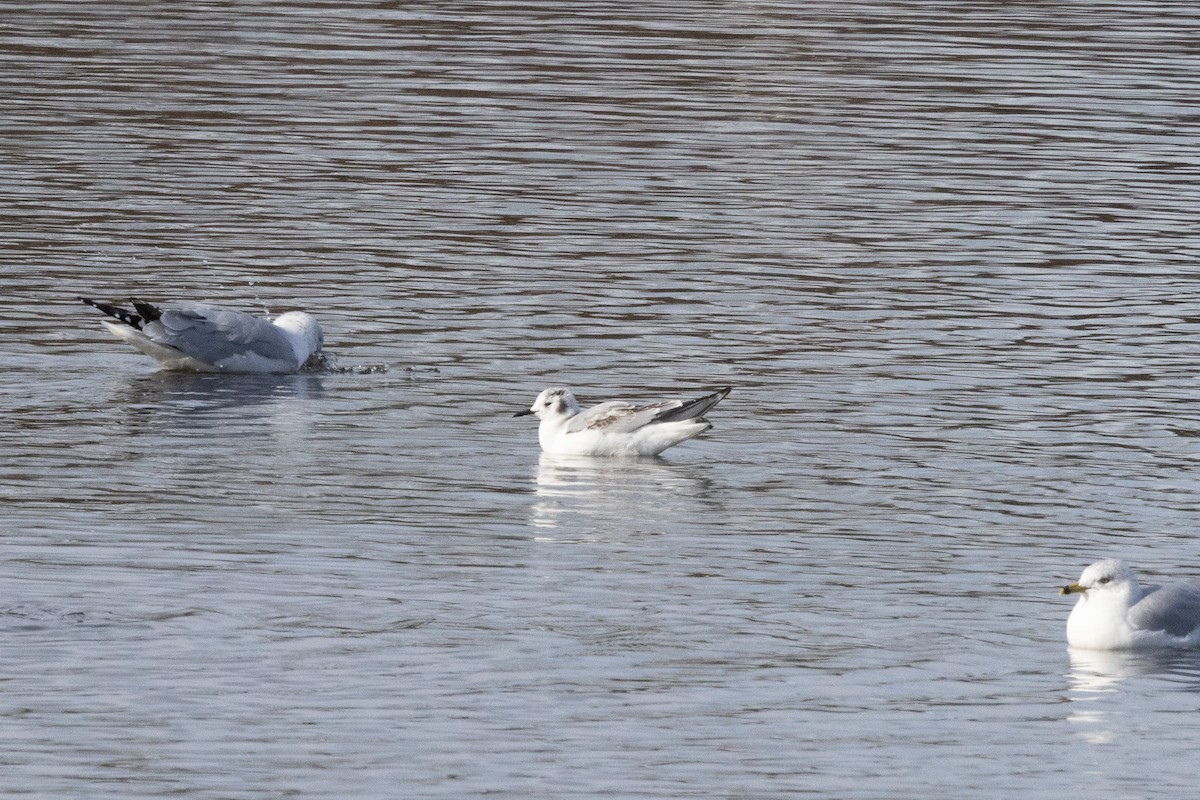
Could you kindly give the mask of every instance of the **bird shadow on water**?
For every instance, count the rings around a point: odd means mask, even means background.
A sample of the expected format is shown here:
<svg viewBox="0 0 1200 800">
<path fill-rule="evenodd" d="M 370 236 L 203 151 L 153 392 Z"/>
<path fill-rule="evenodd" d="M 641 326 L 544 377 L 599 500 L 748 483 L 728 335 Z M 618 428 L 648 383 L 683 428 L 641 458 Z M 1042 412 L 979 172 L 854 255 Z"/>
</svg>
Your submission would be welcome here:
<svg viewBox="0 0 1200 800">
<path fill-rule="evenodd" d="M 619 522 L 623 528 L 633 521 L 649 523 L 656 519 L 673 516 L 672 509 L 714 503 L 712 479 L 702 467 L 674 464 L 659 456 L 620 458 L 551 455 L 542 453 L 533 476 L 533 491 L 536 499 L 531 508 L 531 525 L 544 530 L 561 529 L 580 536 L 586 527 L 609 527 Z"/>
</svg>

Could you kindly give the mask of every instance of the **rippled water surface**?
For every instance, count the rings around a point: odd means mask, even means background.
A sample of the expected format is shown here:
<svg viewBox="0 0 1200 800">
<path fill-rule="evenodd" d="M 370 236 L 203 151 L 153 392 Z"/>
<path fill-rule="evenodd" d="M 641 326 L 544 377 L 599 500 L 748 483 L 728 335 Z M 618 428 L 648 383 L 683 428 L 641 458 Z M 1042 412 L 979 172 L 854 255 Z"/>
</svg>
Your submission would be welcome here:
<svg viewBox="0 0 1200 800">
<path fill-rule="evenodd" d="M 0 795 L 15 797 L 841 798 L 1187 796 L 1194 791 L 1200 657 L 1069 653 L 1064 641 L 1069 602 L 1054 591 L 1098 557 L 1125 556 L 1148 578 L 1196 576 L 1200 208 L 1200 14 L 1184 3 L 669 2 L 613 3 L 35 2 L 11 0 L 0 15 L 0 702 Z M 165 303 L 203 300 L 271 314 L 303 306 L 317 314 L 341 366 L 387 364 L 386 373 L 331 372 L 280 377 L 168 375 L 107 334 L 77 295 L 117 300 L 132 294 Z M 582 399 L 682 397 L 732 384 L 706 435 L 650 460 L 555 459 L 539 454 L 533 422 L 511 417 L 547 385 L 571 385 Z"/>
</svg>

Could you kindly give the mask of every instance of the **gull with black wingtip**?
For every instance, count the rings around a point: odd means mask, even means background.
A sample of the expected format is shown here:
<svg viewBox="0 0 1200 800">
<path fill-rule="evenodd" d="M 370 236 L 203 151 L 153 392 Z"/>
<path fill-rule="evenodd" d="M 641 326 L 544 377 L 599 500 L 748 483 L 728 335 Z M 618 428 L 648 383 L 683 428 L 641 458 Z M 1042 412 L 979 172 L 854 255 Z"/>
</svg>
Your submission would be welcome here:
<svg viewBox="0 0 1200 800">
<path fill-rule="evenodd" d="M 669 447 L 697 436 L 713 426 L 703 416 L 730 393 L 731 387 L 727 387 L 691 401 L 670 400 L 641 405 L 620 401 L 608 401 L 584 410 L 570 391 L 562 388 L 551 388 L 541 392 L 530 408 L 513 416 L 536 415 L 539 419 L 539 441 L 544 452 L 560 455 L 641 456 L 657 455 Z"/>
<path fill-rule="evenodd" d="M 164 310 L 150 303 L 131 298 L 133 310 L 85 298 L 78 298 L 116 320 L 100 320 L 109 331 L 151 357 L 167 370 L 185 370 L 206 372 L 291 373 L 299 371 L 311 357 L 320 352 L 324 342 L 323 331 L 314 317 L 304 312 L 288 312 L 272 320 L 238 311 L 203 305 L 193 305 Z"/>
</svg>

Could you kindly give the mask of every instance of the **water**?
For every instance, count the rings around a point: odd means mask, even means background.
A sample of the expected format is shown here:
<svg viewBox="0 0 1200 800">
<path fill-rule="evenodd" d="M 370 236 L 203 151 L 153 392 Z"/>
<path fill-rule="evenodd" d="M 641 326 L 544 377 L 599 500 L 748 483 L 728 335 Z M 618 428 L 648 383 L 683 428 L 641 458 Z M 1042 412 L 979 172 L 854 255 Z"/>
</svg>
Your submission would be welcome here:
<svg viewBox="0 0 1200 800">
<path fill-rule="evenodd" d="M 0 19 L 0 418 L 0 633 L 0 794 L 12 797 L 697 797 L 1190 796 L 1200 667 L 1195 656 L 1072 655 L 1063 642 L 1069 603 L 1054 591 L 1097 557 L 1126 556 L 1146 578 L 1196 575 L 1197 359 L 1197 13 L 1183 4 L 839 3 L 529 4 L 15 2 Z M 75 295 L 119 299 L 133 293 L 161 302 L 207 300 L 253 311 L 314 310 L 341 365 L 388 364 L 388 372 L 259 377 L 165 375 L 105 333 Z M 681 396 L 733 384 L 707 435 L 645 462 L 541 457 L 531 420 L 511 418 L 547 385 L 570 385 L 584 401 Z"/>
</svg>

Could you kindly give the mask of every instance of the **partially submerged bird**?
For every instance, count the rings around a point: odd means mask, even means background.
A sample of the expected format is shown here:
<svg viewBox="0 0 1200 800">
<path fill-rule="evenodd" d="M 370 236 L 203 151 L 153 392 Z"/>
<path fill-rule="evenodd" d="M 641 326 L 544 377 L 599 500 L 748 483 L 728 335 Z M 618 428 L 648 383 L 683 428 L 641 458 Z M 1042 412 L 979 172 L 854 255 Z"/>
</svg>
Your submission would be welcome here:
<svg viewBox="0 0 1200 800">
<path fill-rule="evenodd" d="M 1140 587 L 1130 567 L 1116 559 L 1107 559 L 1095 563 L 1084 569 L 1078 582 L 1062 587 L 1059 595 L 1080 594 L 1079 598 L 1072 610 L 1067 623 L 1067 637 L 1069 646 L 1097 650 L 1114 650 L 1170 647 L 1181 648 L 1200 645 L 1200 585 L 1181 583 Z"/>
<path fill-rule="evenodd" d="M 531 407 L 514 416 L 535 415 L 539 417 L 539 441 L 544 452 L 562 455 L 640 456 L 655 455 L 674 445 L 697 436 L 710 428 L 712 424 L 702 416 L 730 393 L 731 387 L 727 387 L 691 401 L 672 400 L 643 405 L 610 400 L 583 411 L 572 393 L 564 388 L 551 388 L 541 392 Z"/>
<path fill-rule="evenodd" d="M 146 302 L 131 298 L 132 310 L 80 297 L 83 302 L 98 309 L 117 321 L 101 320 L 110 332 L 156 360 L 164 369 L 212 372 L 275 373 L 296 373 L 323 345 L 323 332 L 315 318 L 304 312 L 288 312 L 273 320 L 236 311 L 200 305 L 164 310 Z"/>
</svg>

